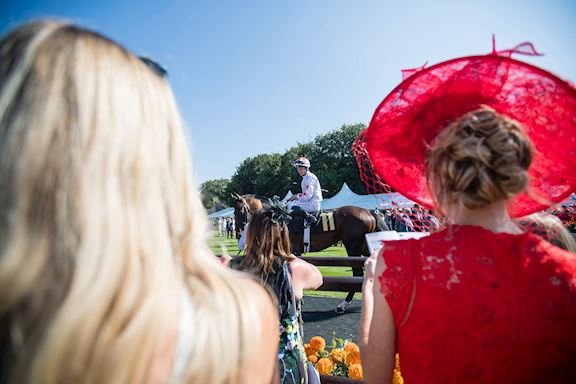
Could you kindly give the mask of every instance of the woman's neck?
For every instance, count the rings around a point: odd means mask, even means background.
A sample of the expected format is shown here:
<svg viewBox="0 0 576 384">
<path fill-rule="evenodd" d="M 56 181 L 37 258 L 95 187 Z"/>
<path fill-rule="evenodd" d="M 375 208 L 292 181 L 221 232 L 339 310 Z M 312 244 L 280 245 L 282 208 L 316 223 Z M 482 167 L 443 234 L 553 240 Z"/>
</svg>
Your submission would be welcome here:
<svg viewBox="0 0 576 384">
<path fill-rule="evenodd" d="M 448 210 L 449 214 L 450 222 L 457 225 L 470 225 L 482 227 L 496 233 L 502 233 L 519 234 L 523 232 L 513 221 L 508 214 L 505 201 L 493 203 L 481 209 L 471 210 L 464 207 L 454 207 Z"/>
</svg>

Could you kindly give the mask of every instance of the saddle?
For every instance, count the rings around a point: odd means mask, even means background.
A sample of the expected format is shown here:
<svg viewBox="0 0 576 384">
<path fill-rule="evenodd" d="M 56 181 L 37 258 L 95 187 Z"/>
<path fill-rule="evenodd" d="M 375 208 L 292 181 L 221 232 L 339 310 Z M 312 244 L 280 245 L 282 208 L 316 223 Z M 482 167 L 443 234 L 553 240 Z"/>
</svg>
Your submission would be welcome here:
<svg viewBox="0 0 576 384">
<path fill-rule="evenodd" d="M 330 231 L 334 231 L 335 227 L 333 213 L 332 211 L 319 211 L 315 212 L 309 212 L 310 215 L 313 215 L 316 220 L 310 227 L 310 231 L 313 233 L 320 233 Z M 289 231 L 293 234 L 300 235 L 304 233 L 305 225 L 305 216 L 297 210 L 291 213 L 292 219 L 288 226 Z"/>
</svg>

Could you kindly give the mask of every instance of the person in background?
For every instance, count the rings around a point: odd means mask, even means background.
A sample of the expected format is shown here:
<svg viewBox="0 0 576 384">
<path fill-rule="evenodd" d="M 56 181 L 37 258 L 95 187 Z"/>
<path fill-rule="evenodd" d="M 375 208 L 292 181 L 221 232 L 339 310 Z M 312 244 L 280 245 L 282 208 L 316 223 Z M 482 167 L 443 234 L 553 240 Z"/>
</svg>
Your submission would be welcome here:
<svg viewBox="0 0 576 384">
<path fill-rule="evenodd" d="M 398 232 L 414 232 L 414 226 L 412 221 L 410 217 L 411 212 L 412 212 L 410 208 L 405 208 L 403 209 L 398 209 L 398 213 L 396 218 L 395 229 Z"/>
<path fill-rule="evenodd" d="M 559 218 L 551 214 L 543 212 L 538 212 L 517 220 L 518 225 L 526 231 L 530 231 L 551 243 L 572 253 L 576 253 L 576 242 L 569 231 L 568 231 Z"/>
<path fill-rule="evenodd" d="M 227 239 L 232 239 L 233 237 L 233 219 L 229 218 L 227 218 L 226 221 L 226 235 Z"/>
<path fill-rule="evenodd" d="M 246 256 L 234 258 L 230 262 L 230 267 L 250 273 L 255 276 L 265 286 L 270 288 L 276 295 L 278 299 L 278 313 L 280 320 L 280 341 L 278 355 L 278 366 L 282 383 L 299 383 L 318 382 L 318 377 L 309 377 L 309 371 L 313 376 L 317 373 L 308 366 L 303 344 L 303 324 L 301 314 L 303 291 L 307 289 L 316 289 L 322 285 L 322 276 L 317 267 L 298 258 L 291 254 L 289 235 L 287 224 L 291 220 L 288 211 L 279 202 L 272 202 L 270 208 L 264 208 L 256 212 L 251 218 L 247 232 Z"/>
<path fill-rule="evenodd" d="M 277 343 L 277 314 L 267 293 L 252 278 L 220 266 L 207 246 L 208 220 L 191 176 L 191 162 L 181 118 L 163 68 L 149 59 L 140 59 L 101 34 L 62 22 L 40 21 L 21 26 L 0 40 L 0 230 L 0 383 L 268 383 L 274 380 Z"/>
<path fill-rule="evenodd" d="M 412 223 L 412 231 L 415 232 L 423 232 L 425 231 L 424 226 L 424 219 L 423 214 L 421 208 L 418 204 L 415 204 L 412 208 L 409 217 Z"/>
<path fill-rule="evenodd" d="M 427 232 L 434 232 L 439 230 L 440 228 L 440 223 L 438 219 L 435 215 L 433 211 L 434 210 L 427 210 L 425 211 L 424 222 L 424 230 Z"/>
<path fill-rule="evenodd" d="M 239 237 L 237 246 L 239 251 L 244 251 L 246 248 L 246 244 L 248 228 L 249 228 L 249 223 L 247 223 L 244 228 Z"/>
<path fill-rule="evenodd" d="M 226 219 L 222 217 L 220 218 L 219 219 L 219 230 L 220 236 L 224 236 L 224 235 L 226 232 Z"/>
<path fill-rule="evenodd" d="M 389 229 L 390 230 L 394 230 L 395 226 L 395 214 L 393 209 L 386 209 L 384 218 L 387 226 Z"/>
<path fill-rule="evenodd" d="M 310 162 L 307 158 L 302 156 L 297 159 L 293 164 L 302 178 L 301 186 L 302 192 L 292 196 L 288 200 L 288 207 L 295 213 L 302 214 L 305 218 L 305 226 L 309 226 L 314 223 L 316 220 L 315 216 L 310 214 L 320 211 L 321 203 L 323 199 L 321 185 L 316 175 L 309 170 L 310 166 Z"/>
</svg>

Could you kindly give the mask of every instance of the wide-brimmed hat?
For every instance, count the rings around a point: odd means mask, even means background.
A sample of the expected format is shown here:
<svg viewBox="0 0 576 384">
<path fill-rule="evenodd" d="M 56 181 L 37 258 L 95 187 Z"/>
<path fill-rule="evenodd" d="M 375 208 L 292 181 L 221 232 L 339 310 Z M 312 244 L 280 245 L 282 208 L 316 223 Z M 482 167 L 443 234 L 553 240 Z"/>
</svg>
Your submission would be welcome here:
<svg viewBox="0 0 576 384">
<path fill-rule="evenodd" d="M 526 191 L 512 199 L 509 206 L 510 215 L 517 217 L 541 210 L 551 203 L 562 201 L 576 189 L 576 91 L 571 84 L 540 68 L 511 58 L 509 49 L 504 56 L 494 50 L 490 55 L 463 57 L 447 61 L 413 72 L 385 98 L 377 108 L 369 126 L 364 135 L 366 149 L 374 172 L 396 191 L 427 207 L 433 207 L 433 201 L 427 186 L 425 159 L 427 149 L 440 131 L 457 118 L 484 105 L 520 123 L 534 144 L 536 154 L 529 170 L 530 182 Z"/>
</svg>

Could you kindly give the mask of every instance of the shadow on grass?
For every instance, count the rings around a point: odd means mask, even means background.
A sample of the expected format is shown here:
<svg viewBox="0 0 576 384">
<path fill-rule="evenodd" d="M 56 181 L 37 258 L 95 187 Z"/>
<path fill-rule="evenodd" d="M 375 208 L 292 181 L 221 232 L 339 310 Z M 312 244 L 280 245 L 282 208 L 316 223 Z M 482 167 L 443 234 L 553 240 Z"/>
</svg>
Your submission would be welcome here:
<svg viewBox="0 0 576 384">
<path fill-rule="evenodd" d="M 336 318 L 344 319 L 348 316 L 353 316 L 361 312 L 360 306 L 356 306 L 352 306 L 347 308 L 346 312 L 343 314 L 337 314 L 335 311 L 335 307 L 332 309 L 321 310 L 315 311 L 303 311 L 302 316 L 304 323 L 311 322 L 319 322 L 329 320 Z"/>
</svg>

